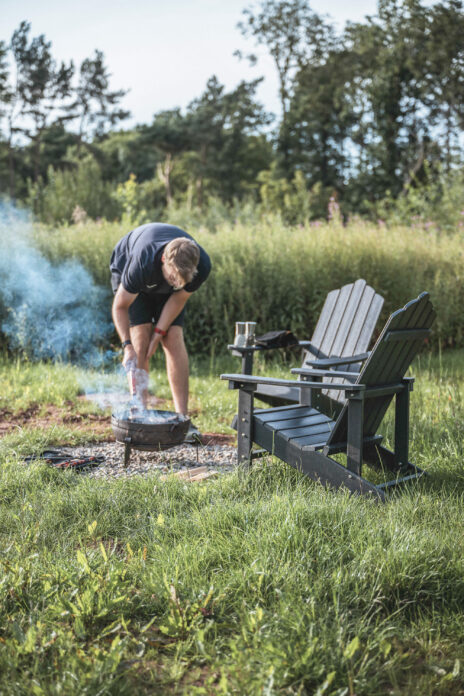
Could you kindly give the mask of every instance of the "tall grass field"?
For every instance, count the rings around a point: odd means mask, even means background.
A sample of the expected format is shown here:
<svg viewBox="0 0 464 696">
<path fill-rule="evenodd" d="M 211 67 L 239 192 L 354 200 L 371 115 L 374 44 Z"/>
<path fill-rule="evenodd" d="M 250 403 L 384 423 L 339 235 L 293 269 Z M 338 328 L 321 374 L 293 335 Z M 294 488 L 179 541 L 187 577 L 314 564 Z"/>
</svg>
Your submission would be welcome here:
<svg viewBox="0 0 464 696">
<path fill-rule="evenodd" d="M 424 290 L 430 292 L 437 314 L 431 341 L 434 347 L 464 346 L 462 311 L 464 304 L 464 248 L 462 232 L 444 234 L 431 229 L 370 224 L 357 219 L 344 227 L 339 221 L 288 227 L 276 215 L 250 225 L 238 220 L 236 224 L 218 224 L 215 232 L 189 226 L 188 220 L 169 220 L 180 223 L 211 255 L 213 270 L 206 283 L 189 301 L 186 334 L 191 350 L 205 354 L 220 351 L 233 337 L 234 321 L 257 321 L 259 331 L 289 328 L 300 338 L 309 338 L 307 329 L 314 327 L 327 292 L 362 277 L 386 299 L 383 319 Z M 101 221 L 54 229 L 43 227 L 34 229 L 34 242 L 47 257 L 57 264 L 69 259 L 80 260 L 99 285 L 109 288 L 109 261 L 114 244 L 132 228 L 130 223 L 112 223 Z"/>
<path fill-rule="evenodd" d="M 321 488 L 271 456 L 254 465 L 250 475 L 226 474 L 202 484 L 185 484 L 173 478 L 163 482 L 158 475 L 105 481 L 47 467 L 44 463 L 23 464 L 24 456 L 50 445 L 87 442 L 96 437 L 90 426 L 77 434 L 64 425 L 38 429 L 18 428 L 0 440 L 0 695 L 75 695 L 192 694 L 370 696 L 380 694 L 424 696 L 457 696 L 464 693 L 464 480 L 463 457 L 464 421 L 464 352 L 456 350 L 435 354 L 423 353 L 412 368 L 416 378 L 411 411 L 411 460 L 428 471 L 428 476 L 392 495 L 385 505 Z M 15 413 L 36 405 L 76 403 L 83 378 L 95 376 L 71 365 L 34 364 L 4 357 L 0 369 L 0 407 Z M 199 427 L 226 433 L 236 407 L 236 394 L 217 378 L 220 371 L 236 371 L 238 365 L 222 354 L 192 362 L 192 396 Z M 164 366 L 157 356 L 150 374 L 159 394 L 168 396 Z M 287 377 L 287 368 L 276 363 L 266 366 L 266 372 Z M 392 438 L 393 414 L 388 414 L 384 428 L 387 440 Z"/>
</svg>

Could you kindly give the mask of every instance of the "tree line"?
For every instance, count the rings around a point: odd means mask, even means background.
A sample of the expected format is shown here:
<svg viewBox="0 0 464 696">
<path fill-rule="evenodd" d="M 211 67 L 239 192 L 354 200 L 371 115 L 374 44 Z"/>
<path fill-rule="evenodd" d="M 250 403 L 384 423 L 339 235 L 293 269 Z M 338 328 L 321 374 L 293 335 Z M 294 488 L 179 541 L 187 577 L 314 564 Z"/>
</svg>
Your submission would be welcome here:
<svg viewBox="0 0 464 696">
<path fill-rule="evenodd" d="M 281 114 L 278 119 L 267 113 L 256 97 L 260 79 L 242 82 L 230 92 L 212 75 L 201 94 L 186 107 L 156 112 L 151 123 L 123 129 L 128 112 L 120 107 L 126 90 L 112 90 L 104 56 L 100 50 L 77 67 L 71 62 L 57 64 L 46 36 L 32 37 L 30 23 L 22 22 L 9 41 L 0 42 L 0 192 L 31 206 L 38 216 L 50 222 L 71 220 L 76 207 L 92 217 L 116 217 L 126 210 L 152 217 L 179 203 L 202 211 L 214 200 L 225 206 L 250 200 L 268 211 L 279 211 L 290 223 L 326 215 L 328 200 L 337 200 L 346 213 L 374 214 L 385 200 L 397 201 L 440 177 L 462 173 L 464 114 L 464 14 L 461 0 L 446 0 L 427 6 L 418 0 L 379 0 L 376 15 L 348 24 L 339 32 L 328 18 L 315 13 L 305 0 L 265 0 L 245 10 L 238 28 L 249 41 L 250 54 L 237 54 L 238 59 L 256 62 L 255 47 L 268 51 L 278 73 Z"/>
</svg>

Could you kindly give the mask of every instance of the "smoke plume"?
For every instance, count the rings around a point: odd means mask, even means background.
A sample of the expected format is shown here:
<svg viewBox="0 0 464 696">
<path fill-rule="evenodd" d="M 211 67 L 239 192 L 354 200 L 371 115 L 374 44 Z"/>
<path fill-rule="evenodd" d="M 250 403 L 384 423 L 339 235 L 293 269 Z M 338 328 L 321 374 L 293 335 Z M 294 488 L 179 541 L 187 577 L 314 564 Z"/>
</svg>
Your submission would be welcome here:
<svg viewBox="0 0 464 696">
<path fill-rule="evenodd" d="M 0 204 L 0 330 L 7 337 L 9 348 L 17 351 L 31 359 L 69 360 L 95 367 L 105 362 L 104 346 L 112 329 L 109 292 L 95 284 L 89 272 L 78 261 L 68 261 L 55 265 L 34 247 L 32 237 L 32 225 L 26 213 L 17 210 L 6 204 Z"/>
</svg>

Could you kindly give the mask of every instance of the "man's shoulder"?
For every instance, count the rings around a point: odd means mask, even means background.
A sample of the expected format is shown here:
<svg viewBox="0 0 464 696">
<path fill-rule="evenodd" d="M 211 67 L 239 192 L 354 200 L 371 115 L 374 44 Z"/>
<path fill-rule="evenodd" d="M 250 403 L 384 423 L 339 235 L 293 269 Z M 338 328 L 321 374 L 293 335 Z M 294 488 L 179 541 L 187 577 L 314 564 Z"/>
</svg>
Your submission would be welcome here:
<svg viewBox="0 0 464 696">
<path fill-rule="evenodd" d="M 134 229 L 132 233 L 137 240 L 146 243 L 153 242 L 166 243 L 178 237 L 193 238 L 189 234 L 177 226 L 165 223 L 156 222 L 145 224 Z"/>
<path fill-rule="evenodd" d="M 207 275 L 208 275 L 211 269 L 211 261 L 210 257 L 203 247 L 199 245 L 200 249 L 200 258 L 198 266 L 198 270 Z"/>
</svg>

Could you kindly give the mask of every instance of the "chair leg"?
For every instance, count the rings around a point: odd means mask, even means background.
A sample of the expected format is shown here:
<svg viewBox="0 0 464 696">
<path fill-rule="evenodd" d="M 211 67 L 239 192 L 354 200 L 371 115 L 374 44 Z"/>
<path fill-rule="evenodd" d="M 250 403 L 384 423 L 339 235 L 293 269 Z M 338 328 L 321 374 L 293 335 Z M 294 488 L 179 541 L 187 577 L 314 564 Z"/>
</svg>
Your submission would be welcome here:
<svg viewBox="0 0 464 696">
<path fill-rule="evenodd" d="M 238 401 L 238 419 L 237 427 L 238 441 L 237 446 L 238 464 L 248 470 L 251 465 L 251 453 L 253 442 L 252 424 L 253 412 L 253 390 L 240 387 Z"/>
<path fill-rule="evenodd" d="M 317 408 L 317 404 L 318 400 L 319 390 L 305 389 L 300 389 L 299 404 L 304 405 L 311 406 Z M 300 375 L 300 381 L 312 381 L 317 382 L 322 381 L 322 377 L 318 376 L 313 376 L 309 377 L 304 375 Z"/>
<path fill-rule="evenodd" d="M 253 374 L 253 370 L 254 354 L 252 351 L 248 351 L 242 354 L 242 368 L 241 370 L 242 374 L 246 374 L 249 375 Z"/>
<path fill-rule="evenodd" d="M 412 384 L 409 380 L 405 380 L 404 389 L 396 395 L 395 422 L 395 456 L 398 467 L 408 465 L 409 457 L 409 410 L 410 398 L 409 394 Z"/>
<path fill-rule="evenodd" d="M 360 476 L 361 474 L 363 451 L 363 432 L 364 410 L 364 395 L 358 392 L 353 394 L 348 395 L 348 426 L 347 449 L 347 469 Z"/>
</svg>

